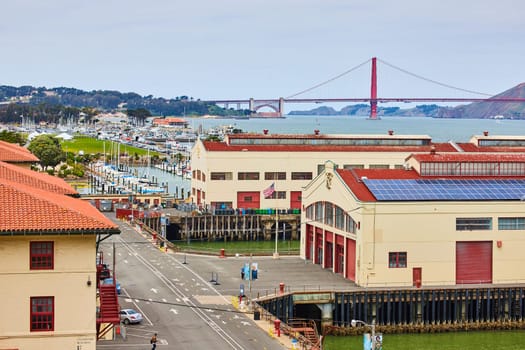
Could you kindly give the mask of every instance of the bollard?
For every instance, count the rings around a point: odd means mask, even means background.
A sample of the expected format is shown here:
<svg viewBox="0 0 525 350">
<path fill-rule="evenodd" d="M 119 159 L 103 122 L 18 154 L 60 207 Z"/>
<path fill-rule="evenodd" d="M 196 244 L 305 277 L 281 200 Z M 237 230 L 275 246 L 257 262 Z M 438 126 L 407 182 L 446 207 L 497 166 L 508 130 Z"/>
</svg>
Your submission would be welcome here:
<svg viewBox="0 0 525 350">
<path fill-rule="evenodd" d="M 284 294 L 285 284 L 281 282 L 279 285 L 279 292 L 280 294 Z"/>
<path fill-rule="evenodd" d="M 280 325 L 281 321 L 279 319 L 275 319 L 274 321 L 274 325 L 275 333 L 277 337 L 280 337 Z"/>
<path fill-rule="evenodd" d="M 222 248 L 220 250 L 220 256 L 218 257 L 222 258 L 225 258 L 225 250 L 226 249 Z"/>
</svg>

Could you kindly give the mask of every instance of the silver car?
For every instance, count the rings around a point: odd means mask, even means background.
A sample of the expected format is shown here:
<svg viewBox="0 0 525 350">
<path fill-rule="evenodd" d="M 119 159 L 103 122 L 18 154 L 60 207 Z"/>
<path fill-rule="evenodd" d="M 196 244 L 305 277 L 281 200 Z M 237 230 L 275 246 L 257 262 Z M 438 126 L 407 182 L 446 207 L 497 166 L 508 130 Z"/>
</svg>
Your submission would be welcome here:
<svg viewBox="0 0 525 350">
<path fill-rule="evenodd" d="M 121 309 L 120 314 L 120 320 L 126 325 L 136 323 L 140 323 L 143 319 L 142 315 L 133 309 Z"/>
</svg>

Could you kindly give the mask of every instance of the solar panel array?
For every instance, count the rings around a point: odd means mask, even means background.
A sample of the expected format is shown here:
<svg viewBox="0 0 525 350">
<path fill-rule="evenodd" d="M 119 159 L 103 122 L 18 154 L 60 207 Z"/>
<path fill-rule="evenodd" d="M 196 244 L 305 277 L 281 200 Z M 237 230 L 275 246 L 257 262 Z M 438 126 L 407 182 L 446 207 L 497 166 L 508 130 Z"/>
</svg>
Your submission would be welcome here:
<svg viewBox="0 0 525 350">
<path fill-rule="evenodd" d="M 486 179 L 488 180 L 457 179 L 363 179 L 364 183 L 372 193 L 377 200 L 382 201 L 455 200 L 525 200 L 525 180 L 511 179 Z"/>
</svg>

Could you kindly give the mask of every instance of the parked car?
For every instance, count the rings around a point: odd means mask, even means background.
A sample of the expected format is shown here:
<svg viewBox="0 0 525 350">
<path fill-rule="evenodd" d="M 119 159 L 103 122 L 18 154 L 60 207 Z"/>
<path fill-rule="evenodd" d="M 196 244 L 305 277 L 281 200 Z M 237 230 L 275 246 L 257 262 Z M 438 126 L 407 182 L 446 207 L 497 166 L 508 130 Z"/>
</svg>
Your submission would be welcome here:
<svg viewBox="0 0 525 350">
<path fill-rule="evenodd" d="M 103 284 L 108 285 L 114 285 L 113 278 L 107 278 L 103 280 Z M 119 282 L 117 280 L 116 284 L 116 288 L 117 294 L 121 295 L 121 287 Z"/>
<path fill-rule="evenodd" d="M 120 314 L 120 320 L 126 325 L 136 323 L 140 323 L 143 319 L 142 315 L 133 309 L 121 309 Z"/>
</svg>

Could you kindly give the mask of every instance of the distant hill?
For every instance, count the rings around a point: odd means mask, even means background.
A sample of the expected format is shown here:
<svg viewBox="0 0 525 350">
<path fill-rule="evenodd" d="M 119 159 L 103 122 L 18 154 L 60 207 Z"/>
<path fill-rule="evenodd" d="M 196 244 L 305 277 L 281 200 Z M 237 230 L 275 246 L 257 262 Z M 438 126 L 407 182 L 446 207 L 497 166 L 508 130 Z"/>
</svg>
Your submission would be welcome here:
<svg viewBox="0 0 525 350">
<path fill-rule="evenodd" d="M 477 102 L 455 107 L 444 107 L 433 104 L 429 105 L 419 105 L 413 108 L 406 109 L 402 109 L 398 107 L 384 107 L 378 106 L 378 116 L 422 116 L 438 118 L 472 118 L 485 119 L 494 117 L 512 119 L 525 119 L 525 103 L 499 102 Z M 367 103 L 347 106 L 338 111 L 330 107 L 323 106 L 311 110 L 303 111 L 294 111 L 288 113 L 291 115 L 356 115 L 360 116 L 369 115 L 370 111 L 370 107 Z M 497 98 L 525 98 L 525 82 L 500 94 L 493 97 Z"/>
<path fill-rule="evenodd" d="M 63 106 L 67 108 L 71 107 L 76 109 L 89 108 L 96 109 L 100 111 L 131 110 L 147 110 L 153 115 L 189 116 L 194 115 L 198 116 L 207 114 L 225 116 L 250 115 L 250 110 L 224 109 L 212 103 L 205 102 L 186 96 L 180 96 L 172 99 L 156 98 L 151 95 L 144 96 L 131 92 L 122 93 L 118 91 L 102 90 L 85 91 L 73 88 L 61 87 L 51 88 L 27 86 L 16 87 L 3 85 L 0 89 L 0 108 L 13 104 L 26 106 Z M 49 112 L 50 108 L 46 108 L 46 112 Z M 36 112 L 32 108 L 31 113 Z"/>
</svg>

